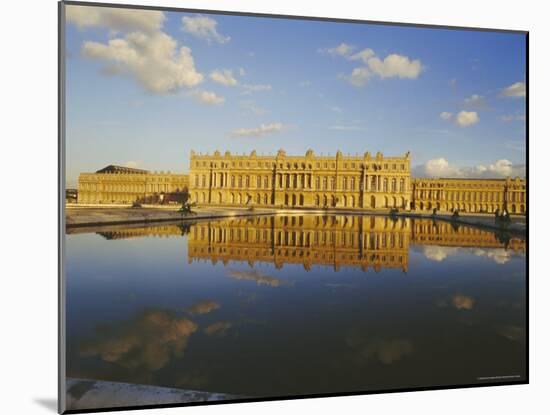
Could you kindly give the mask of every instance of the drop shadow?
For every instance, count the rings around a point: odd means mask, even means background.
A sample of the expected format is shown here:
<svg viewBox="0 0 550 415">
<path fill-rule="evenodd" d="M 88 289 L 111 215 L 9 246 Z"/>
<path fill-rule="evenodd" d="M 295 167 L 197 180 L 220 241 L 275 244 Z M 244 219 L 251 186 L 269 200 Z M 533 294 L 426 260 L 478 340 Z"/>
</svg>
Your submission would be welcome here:
<svg viewBox="0 0 550 415">
<path fill-rule="evenodd" d="M 55 413 L 57 413 L 58 408 L 57 407 L 57 399 L 51 398 L 36 398 L 35 397 L 34 402 L 43 407 Z"/>
</svg>

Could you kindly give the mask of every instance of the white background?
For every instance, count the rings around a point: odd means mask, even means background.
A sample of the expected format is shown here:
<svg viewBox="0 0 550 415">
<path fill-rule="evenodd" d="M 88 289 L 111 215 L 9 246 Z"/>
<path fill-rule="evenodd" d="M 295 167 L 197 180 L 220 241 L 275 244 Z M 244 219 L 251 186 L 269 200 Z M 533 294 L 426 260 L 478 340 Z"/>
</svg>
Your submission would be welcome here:
<svg viewBox="0 0 550 415">
<path fill-rule="evenodd" d="M 1 413 L 55 413 L 57 379 L 57 119 L 57 5 L 55 0 L 13 0 L 1 2 L 0 94 L 2 105 L 0 115 L 1 230 L 0 271 L 2 279 L 0 319 L 2 331 L 0 381 L 2 386 Z M 376 1 L 340 0 L 327 2 L 298 0 L 205 0 L 155 1 L 139 0 L 140 4 L 283 14 L 529 30 L 530 34 L 530 247 L 530 385 L 376 395 L 342 398 L 331 398 L 157 410 L 157 413 L 216 414 L 277 414 L 281 411 L 370 413 L 449 414 L 482 413 L 503 414 L 540 413 L 550 406 L 548 299 L 550 288 L 547 266 L 548 218 L 549 200 L 546 176 L 550 162 L 548 118 L 550 27 L 544 1 L 463 0 L 450 2 L 439 0 L 404 0 Z"/>
</svg>

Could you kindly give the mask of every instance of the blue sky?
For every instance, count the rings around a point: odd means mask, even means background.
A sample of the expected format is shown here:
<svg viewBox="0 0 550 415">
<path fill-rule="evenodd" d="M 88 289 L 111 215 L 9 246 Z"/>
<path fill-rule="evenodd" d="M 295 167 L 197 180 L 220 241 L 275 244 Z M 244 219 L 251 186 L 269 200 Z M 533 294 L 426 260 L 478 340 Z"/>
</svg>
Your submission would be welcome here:
<svg viewBox="0 0 550 415">
<path fill-rule="evenodd" d="M 497 177 L 524 175 L 526 154 L 525 129 L 525 35 L 519 34 L 248 17 L 67 6 L 67 184 L 73 187 L 80 172 L 96 170 L 112 163 L 154 170 L 187 172 L 190 149 L 200 152 L 222 151 L 272 153 L 283 147 L 290 154 L 304 154 L 309 147 L 319 154 L 382 152 L 390 156 L 412 151 L 413 174 L 432 176 Z"/>
</svg>

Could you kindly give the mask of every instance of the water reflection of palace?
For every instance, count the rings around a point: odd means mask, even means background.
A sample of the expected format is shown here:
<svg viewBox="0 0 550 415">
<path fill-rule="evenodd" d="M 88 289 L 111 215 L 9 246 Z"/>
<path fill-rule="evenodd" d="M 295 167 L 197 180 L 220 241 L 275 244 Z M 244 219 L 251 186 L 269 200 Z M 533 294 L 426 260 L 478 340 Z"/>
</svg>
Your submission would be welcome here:
<svg viewBox="0 0 550 415">
<path fill-rule="evenodd" d="M 406 272 L 408 268 L 408 246 L 410 238 L 409 220 L 392 221 L 389 217 L 359 216 L 306 216 L 282 216 L 241 219 L 224 222 L 199 223 L 193 226 L 189 235 L 188 253 L 190 262 L 198 260 L 222 261 L 225 265 L 230 261 L 245 261 L 252 265 L 256 262 L 270 262 L 280 269 L 285 263 L 294 264 L 302 264 L 307 271 L 314 265 L 332 266 L 336 270 L 343 266 L 361 267 L 365 272 L 371 266 L 376 272 L 382 268 L 399 268 Z"/>
<path fill-rule="evenodd" d="M 389 217 L 371 216 L 305 216 L 279 216 L 205 223 L 198 223 L 192 227 L 189 235 L 188 254 L 190 262 L 208 260 L 214 263 L 221 261 L 226 265 L 230 261 L 248 262 L 251 266 L 256 262 L 272 262 L 279 268 L 286 263 L 294 264 L 301 263 L 307 271 L 314 265 L 332 266 L 336 270 L 343 266 L 359 267 L 366 272 L 370 266 L 377 272 L 382 268 L 399 268 L 407 273 L 409 245 L 434 245 L 456 247 L 497 248 L 510 248 L 515 252 L 525 252 L 525 241 L 518 239 L 505 239 L 492 232 L 476 228 L 454 225 L 448 222 L 404 218 L 393 220 Z"/>
<path fill-rule="evenodd" d="M 108 227 L 97 233 L 107 239 L 126 239 L 146 236 L 165 237 L 188 235 L 188 262 L 209 261 L 213 263 L 247 262 L 251 266 L 258 262 L 272 263 L 279 269 L 285 264 L 302 264 L 307 271 L 314 265 L 329 266 L 337 270 L 344 266 L 357 267 L 365 271 L 371 268 L 377 272 L 384 268 L 400 269 L 407 273 L 409 265 L 409 246 L 414 245 L 477 248 L 504 248 L 516 253 L 526 253 L 525 240 L 507 237 L 488 230 L 454 224 L 450 222 L 407 218 L 393 219 L 387 216 L 333 216 L 311 215 L 290 215 L 286 216 L 266 216 L 218 221 L 126 227 Z"/>
</svg>

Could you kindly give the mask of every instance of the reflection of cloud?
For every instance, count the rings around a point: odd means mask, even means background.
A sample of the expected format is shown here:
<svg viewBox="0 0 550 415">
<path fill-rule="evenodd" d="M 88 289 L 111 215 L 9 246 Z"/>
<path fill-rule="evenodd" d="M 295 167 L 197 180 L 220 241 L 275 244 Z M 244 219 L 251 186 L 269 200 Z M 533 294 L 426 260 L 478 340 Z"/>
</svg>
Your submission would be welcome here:
<svg viewBox="0 0 550 415">
<path fill-rule="evenodd" d="M 452 297 L 452 303 L 454 307 L 460 310 L 470 310 L 473 308 L 475 301 L 473 297 L 468 296 L 460 294 L 457 294 Z"/>
<path fill-rule="evenodd" d="M 347 341 L 348 345 L 360 352 L 360 358 L 363 360 L 369 360 L 374 358 L 386 365 L 396 362 L 413 353 L 413 345 L 409 340 L 403 339 L 390 339 L 392 340 L 376 339 L 371 340 L 359 335 L 351 335 Z"/>
<path fill-rule="evenodd" d="M 284 284 L 284 281 L 259 272 L 255 270 L 248 271 L 232 270 L 228 270 L 228 275 L 233 278 L 238 280 L 242 280 L 255 281 L 259 285 L 268 285 L 272 287 L 278 287 Z"/>
<path fill-rule="evenodd" d="M 526 332 L 524 328 L 523 327 L 515 326 L 503 326 L 498 329 L 498 334 L 512 341 L 521 341 L 525 340 Z"/>
<path fill-rule="evenodd" d="M 194 304 L 186 310 L 188 313 L 193 314 L 205 314 L 220 308 L 220 304 L 216 302 L 209 300 L 203 300 Z"/>
<path fill-rule="evenodd" d="M 233 326 L 230 322 L 222 321 L 218 321 L 220 322 L 213 323 L 208 326 L 204 329 L 204 332 L 209 335 L 218 334 L 223 334 L 229 329 Z"/>
<path fill-rule="evenodd" d="M 491 248 L 492 249 L 472 248 L 449 247 L 441 246 L 423 246 L 423 252 L 426 258 L 430 260 L 440 262 L 451 256 L 461 253 L 473 254 L 479 257 L 486 257 L 499 264 L 504 264 L 510 261 L 513 255 L 513 252 L 508 250 Z"/>
<path fill-rule="evenodd" d="M 483 249 L 477 248 L 479 249 L 475 249 L 473 253 L 477 256 L 490 258 L 499 264 L 503 264 L 508 263 L 512 256 L 512 253 L 503 249 L 490 249 L 492 250 Z"/>
<path fill-rule="evenodd" d="M 434 261 L 441 262 L 449 256 L 454 255 L 458 252 L 458 248 L 454 247 L 432 246 L 424 246 L 423 251 L 426 258 Z"/>
<path fill-rule="evenodd" d="M 197 325 L 192 321 L 184 317 L 178 317 L 167 311 L 159 310 L 148 310 L 131 320 L 105 325 L 97 327 L 95 337 L 85 340 L 80 347 L 80 356 L 98 356 L 103 360 L 129 369 L 142 368 L 149 370 L 157 370 L 165 366 L 173 356 L 182 356 L 190 336 L 197 329 Z"/>
</svg>

